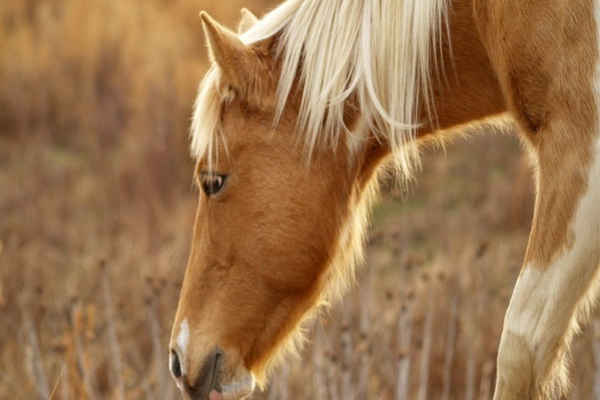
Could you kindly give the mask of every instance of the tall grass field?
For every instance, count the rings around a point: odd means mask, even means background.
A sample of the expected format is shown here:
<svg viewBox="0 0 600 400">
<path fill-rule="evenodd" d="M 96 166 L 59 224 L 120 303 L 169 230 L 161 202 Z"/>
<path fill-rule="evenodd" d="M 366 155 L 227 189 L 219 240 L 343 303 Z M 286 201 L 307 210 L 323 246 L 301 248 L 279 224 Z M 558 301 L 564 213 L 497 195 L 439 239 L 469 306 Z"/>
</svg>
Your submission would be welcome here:
<svg viewBox="0 0 600 400">
<path fill-rule="evenodd" d="M 269 0 L 5 0 L 0 2 L 0 399 L 111 400 L 134 399 L 168 400 L 181 398 L 167 368 L 168 339 L 187 260 L 198 194 L 192 186 L 193 163 L 188 151 L 189 124 L 195 93 L 208 64 L 198 11 L 205 10 L 227 26 L 235 27 L 242 5 L 261 15 L 277 4 Z M 525 252 L 534 196 L 530 172 L 515 135 L 490 132 L 425 152 L 422 170 L 407 190 L 385 189 L 381 203 L 373 212 L 365 265 L 343 303 L 332 305 L 306 333 L 306 345 L 299 359 L 291 359 L 271 377 L 269 388 L 252 399 L 435 400 L 491 400 L 494 383 L 496 354 L 504 313 Z M 577 339 L 572 354 L 573 387 L 569 399 L 600 399 L 600 320 L 594 315 Z"/>
</svg>

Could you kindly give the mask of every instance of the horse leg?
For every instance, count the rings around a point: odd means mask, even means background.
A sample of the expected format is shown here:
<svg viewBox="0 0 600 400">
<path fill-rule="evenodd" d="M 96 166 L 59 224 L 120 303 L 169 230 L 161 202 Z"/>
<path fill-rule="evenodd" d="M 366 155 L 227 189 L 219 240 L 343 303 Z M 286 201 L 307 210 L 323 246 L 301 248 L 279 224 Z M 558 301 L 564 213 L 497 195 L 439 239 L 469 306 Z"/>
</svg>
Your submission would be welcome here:
<svg viewBox="0 0 600 400">
<path fill-rule="evenodd" d="M 565 364 L 565 358 L 573 333 L 577 331 L 578 319 L 584 315 L 587 307 L 595 297 L 600 259 L 600 135 L 592 133 L 590 147 L 571 142 L 571 147 L 562 148 L 560 142 L 566 139 L 564 132 L 539 132 L 545 135 L 545 143 L 537 146 L 538 170 L 538 191 L 532 231 L 525 261 L 515 287 L 505 319 L 499 348 L 495 400 L 540 399 L 555 398 L 568 387 L 568 379 Z"/>
<path fill-rule="evenodd" d="M 543 399 L 555 397 L 569 385 L 564 360 L 578 321 L 595 294 L 600 255 L 600 82 L 598 45 L 600 33 L 597 17 L 600 13 L 600 3 L 583 0 L 555 2 L 511 0 L 495 1 L 473 0 L 476 25 L 511 112 L 528 140 L 536 164 L 537 194 L 533 223 L 526 256 L 507 311 L 499 348 L 495 400 Z"/>
</svg>

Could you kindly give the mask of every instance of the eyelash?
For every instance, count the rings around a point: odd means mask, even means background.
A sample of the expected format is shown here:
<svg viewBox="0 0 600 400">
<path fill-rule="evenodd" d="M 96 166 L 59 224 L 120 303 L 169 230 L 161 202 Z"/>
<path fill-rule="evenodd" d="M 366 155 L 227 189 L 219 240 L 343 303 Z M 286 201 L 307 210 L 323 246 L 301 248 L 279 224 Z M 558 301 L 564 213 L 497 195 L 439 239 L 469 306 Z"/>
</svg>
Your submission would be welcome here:
<svg viewBox="0 0 600 400">
<path fill-rule="evenodd" d="M 199 176 L 199 186 L 204 193 L 208 196 L 216 195 L 223 187 L 226 181 L 227 175 L 210 173 L 206 172 L 202 172 Z"/>
</svg>

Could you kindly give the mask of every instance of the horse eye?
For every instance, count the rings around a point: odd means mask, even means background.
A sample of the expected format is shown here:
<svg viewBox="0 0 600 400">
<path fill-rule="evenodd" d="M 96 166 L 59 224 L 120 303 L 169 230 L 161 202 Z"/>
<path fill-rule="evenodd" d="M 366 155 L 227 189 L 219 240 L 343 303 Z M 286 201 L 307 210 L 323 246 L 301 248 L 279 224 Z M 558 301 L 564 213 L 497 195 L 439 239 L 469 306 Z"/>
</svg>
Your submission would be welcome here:
<svg viewBox="0 0 600 400">
<path fill-rule="evenodd" d="M 210 173 L 200 173 L 200 185 L 204 193 L 208 196 L 216 194 L 221 190 L 224 184 L 227 175 L 214 174 Z"/>
</svg>

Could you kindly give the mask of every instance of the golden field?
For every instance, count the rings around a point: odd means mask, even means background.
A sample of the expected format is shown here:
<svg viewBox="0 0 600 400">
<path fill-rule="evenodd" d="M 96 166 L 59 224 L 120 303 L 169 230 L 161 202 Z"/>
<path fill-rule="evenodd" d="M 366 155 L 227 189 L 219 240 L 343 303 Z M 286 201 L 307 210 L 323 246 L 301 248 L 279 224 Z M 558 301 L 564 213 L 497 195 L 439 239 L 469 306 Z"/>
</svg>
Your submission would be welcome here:
<svg viewBox="0 0 600 400">
<path fill-rule="evenodd" d="M 179 396 L 167 368 L 167 344 L 189 248 L 197 194 L 191 185 L 193 163 L 187 151 L 189 121 L 196 88 L 207 67 L 204 43 L 198 12 L 204 9 L 229 26 L 234 26 L 244 5 L 259 15 L 275 5 L 274 1 L 148 0 L 12 0 L 0 2 L 0 399 L 175 399 Z M 525 250 L 532 209 L 533 186 L 515 136 L 490 134 L 456 142 L 443 150 L 424 154 L 423 170 L 407 193 L 384 192 L 382 204 L 374 211 L 366 265 L 359 274 L 358 282 L 342 303 L 328 311 L 307 334 L 307 345 L 299 360 L 291 360 L 273 376 L 268 391 L 254 395 L 254 399 L 417 399 L 490 399 L 493 388 L 496 350 L 504 314 Z M 594 318 L 573 348 L 573 399 L 600 399 L 600 344 L 598 320 Z"/>
</svg>

